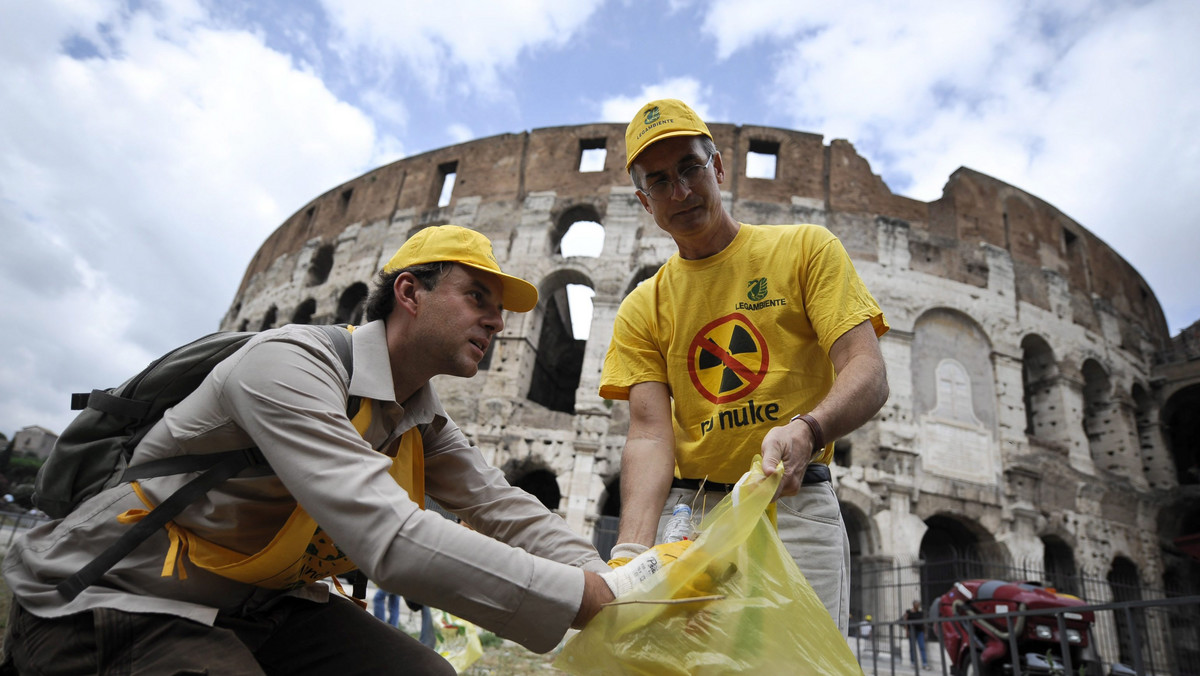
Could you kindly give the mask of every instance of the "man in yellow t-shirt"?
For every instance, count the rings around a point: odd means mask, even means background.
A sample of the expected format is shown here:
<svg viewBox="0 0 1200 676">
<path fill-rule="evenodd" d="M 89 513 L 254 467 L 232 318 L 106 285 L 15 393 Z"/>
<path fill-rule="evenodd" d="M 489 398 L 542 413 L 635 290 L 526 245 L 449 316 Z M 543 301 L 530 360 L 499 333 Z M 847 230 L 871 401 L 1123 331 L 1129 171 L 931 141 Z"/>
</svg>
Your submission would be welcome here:
<svg viewBox="0 0 1200 676">
<path fill-rule="evenodd" d="M 719 187 L 725 180 L 722 159 L 704 122 L 684 102 L 668 99 L 645 104 L 626 130 L 627 166 L 643 207 L 674 240 L 679 251 L 621 303 L 601 380 L 600 396 L 630 401 L 630 427 L 622 458 L 620 530 L 612 555 L 614 563 L 637 555 L 655 543 L 676 502 L 692 502 L 699 489 L 709 494 L 694 503 L 697 509 L 714 506 L 761 452 L 768 473 L 782 460 L 785 472 L 776 507 L 780 536 L 844 635 L 848 628 L 849 546 L 829 472 L 833 440 L 859 427 L 882 407 L 889 392 L 878 337 L 889 329 L 878 305 L 862 282 L 840 242 L 825 228 L 813 225 L 757 226 L 737 223 L 723 207 Z"/>
</svg>

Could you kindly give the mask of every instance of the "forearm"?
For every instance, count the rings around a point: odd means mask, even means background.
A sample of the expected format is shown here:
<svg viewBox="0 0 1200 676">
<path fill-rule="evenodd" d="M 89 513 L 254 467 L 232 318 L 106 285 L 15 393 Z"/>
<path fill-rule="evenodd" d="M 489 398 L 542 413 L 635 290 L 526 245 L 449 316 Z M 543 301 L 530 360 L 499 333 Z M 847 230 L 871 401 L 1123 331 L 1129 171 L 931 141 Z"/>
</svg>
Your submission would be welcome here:
<svg viewBox="0 0 1200 676">
<path fill-rule="evenodd" d="M 848 358 L 840 370 L 828 394 L 809 412 L 820 424 L 826 443 L 850 433 L 861 426 L 877 413 L 886 401 L 889 393 L 885 368 L 882 358 L 868 352 L 856 354 Z M 792 424 L 804 425 L 798 421 Z"/>
<path fill-rule="evenodd" d="M 621 485 L 621 518 L 617 541 L 621 543 L 634 543 L 651 547 L 654 543 L 660 515 L 667 496 L 674 473 L 674 461 L 673 448 L 662 440 L 644 438 L 628 440 L 622 456 Z"/>
<path fill-rule="evenodd" d="M 665 383 L 645 382 L 633 386 L 630 390 L 630 427 L 622 458 L 621 485 L 622 504 L 618 543 L 630 543 L 652 546 L 656 535 L 659 517 L 669 492 L 675 466 L 674 451 L 674 433 L 671 420 L 670 396 Z"/>
</svg>

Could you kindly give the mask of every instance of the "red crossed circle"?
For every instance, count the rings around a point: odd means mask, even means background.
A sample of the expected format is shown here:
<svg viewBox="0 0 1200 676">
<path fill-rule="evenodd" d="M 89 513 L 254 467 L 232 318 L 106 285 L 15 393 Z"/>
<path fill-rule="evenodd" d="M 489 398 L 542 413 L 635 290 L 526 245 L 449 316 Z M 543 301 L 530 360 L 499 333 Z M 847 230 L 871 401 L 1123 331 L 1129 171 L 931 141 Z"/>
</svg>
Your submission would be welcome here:
<svg viewBox="0 0 1200 676">
<path fill-rule="evenodd" d="M 732 313 L 715 320 L 701 328 L 692 340 L 689 348 L 688 361 L 689 376 L 696 390 L 709 401 L 719 404 L 740 399 L 755 390 L 765 377 L 769 363 L 769 352 L 763 335 L 746 316 L 740 313 Z M 711 376 L 702 377 L 702 371 L 721 368 L 715 387 L 709 382 L 715 378 Z M 724 386 L 735 382 L 730 390 Z M 753 355 L 749 360 L 743 355 Z"/>
</svg>

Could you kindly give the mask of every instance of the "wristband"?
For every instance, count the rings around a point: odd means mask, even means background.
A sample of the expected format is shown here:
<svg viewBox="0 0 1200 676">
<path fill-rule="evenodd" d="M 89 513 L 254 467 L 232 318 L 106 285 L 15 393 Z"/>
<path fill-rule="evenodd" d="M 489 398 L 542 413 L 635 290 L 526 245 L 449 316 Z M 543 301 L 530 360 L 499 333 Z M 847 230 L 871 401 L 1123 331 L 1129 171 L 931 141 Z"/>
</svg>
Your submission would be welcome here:
<svg viewBox="0 0 1200 676">
<path fill-rule="evenodd" d="M 820 450 L 824 448 L 825 443 L 821 427 L 817 420 L 808 414 L 800 414 L 791 418 L 790 423 L 798 420 L 802 421 L 809 427 L 813 437 L 813 444 L 812 455 L 815 457 Z"/>
</svg>

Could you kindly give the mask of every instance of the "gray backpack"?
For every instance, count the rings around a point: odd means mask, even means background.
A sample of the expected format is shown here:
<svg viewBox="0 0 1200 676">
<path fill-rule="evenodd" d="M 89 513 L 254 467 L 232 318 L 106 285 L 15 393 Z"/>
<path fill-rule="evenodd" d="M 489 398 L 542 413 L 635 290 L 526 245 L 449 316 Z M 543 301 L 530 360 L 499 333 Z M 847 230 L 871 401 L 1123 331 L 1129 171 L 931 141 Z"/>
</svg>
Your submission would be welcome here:
<svg viewBox="0 0 1200 676">
<path fill-rule="evenodd" d="M 83 410 L 63 431 L 37 475 L 33 500 L 36 507 L 54 518 L 62 518 L 87 499 L 108 488 L 137 479 L 201 471 L 200 475 L 184 485 L 123 534 L 109 549 L 57 587 L 70 600 L 209 489 L 248 468 L 269 466 L 257 447 L 219 453 L 165 458 L 128 467 L 133 451 L 148 431 L 162 418 L 164 412 L 188 396 L 218 364 L 245 344 L 255 332 L 220 332 L 209 335 L 168 352 L 119 387 L 72 395 L 72 410 Z M 329 336 L 348 372 L 352 371 L 352 355 L 348 330 L 339 326 L 317 326 Z M 352 418 L 362 400 L 352 396 L 346 409 Z"/>
</svg>

